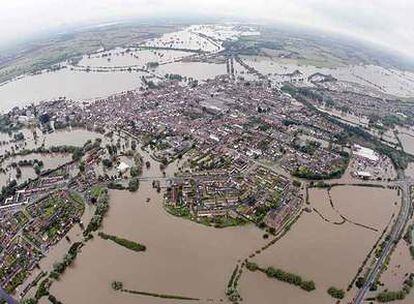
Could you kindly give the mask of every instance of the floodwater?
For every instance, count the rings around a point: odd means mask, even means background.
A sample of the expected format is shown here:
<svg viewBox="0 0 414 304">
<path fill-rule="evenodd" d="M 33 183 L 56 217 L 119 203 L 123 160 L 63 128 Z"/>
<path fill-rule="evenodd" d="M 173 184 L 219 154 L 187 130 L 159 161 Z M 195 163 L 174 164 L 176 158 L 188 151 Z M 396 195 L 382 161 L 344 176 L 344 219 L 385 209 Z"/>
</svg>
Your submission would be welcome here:
<svg viewBox="0 0 414 304">
<path fill-rule="evenodd" d="M 178 74 L 182 76 L 190 77 L 194 79 L 201 80 L 212 79 L 219 75 L 227 74 L 226 65 L 224 64 L 211 63 L 201 62 L 175 62 L 159 66 L 156 70 L 157 74 L 164 75 L 168 73 Z"/>
<path fill-rule="evenodd" d="M 152 164 L 149 169 L 144 168 L 143 177 L 149 177 L 148 181 L 141 181 L 139 192 L 110 191 L 110 209 L 103 223 L 103 231 L 142 243 L 147 246 L 147 252 L 137 253 L 96 237 L 83 247 L 75 262 L 51 288 L 51 293 L 64 303 L 182 303 L 182 301 L 155 298 L 112 291 L 110 284 L 114 280 L 123 281 L 125 288 L 141 291 L 201 298 L 201 303 L 215 303 L 226 302 L 225 289 L 235 265 L 268 242 L 262 239 L 262 232 L 253 226 L 216 229 L 169 215 L 162 206 L 163 196 L 152 188 L 151 179 L 162 176 L 157 162 L 150 158 L 148 152 L 139 147 L 138 152 Z M 327 221 L 314 211 L 310 213 L 305 212 L 287 235 L 253 259 L 263 267 L 272 265 L 301 275 L 305 278 L 314 280 L 318 289 L 309 293 L 285 283 L 269 279 L 263 274 L 245 270 L 239 282 L 239 290 L 245 303 L 274 303 L 274 299 L 284 299 L 284 303 L 333 303 L 326 290 L 331 286 L 345 289 L 383 229 L 399 206 L 396 190 L 350 186 L 338 186 L 331 189 L 330 193 L 335 209 L 331 207 L 327 189 L 310 189 L 309 194 L 310 207 L 316 209 Z M 42 269 L 49 270 L 54 262 L 60 260 L 69 246 L 68 241 L 62 240 L 41 262 Z M 166 168 L 166 174 L 171 177 L 184 160 L 178 160 Z M 72 241 L 81 237 L 81 232 L 76 225 L 69 234 Z M 93 211 L 88 207 L 84 216 L 90 218 Z M 362 224 L 375 228 L 369 229 L 354 224 Z M 350 221 L 344 222 L 342 216 Z"/>
<path fill-rule="evenodd" d="M 124 48 L 118 48 L 113 50 L 94 54 L 86 56 L 79 62 L 79 66 L 102 67 L 123 67 L 136 66 L 140 68 L 145 67 L 148 62 L 157 62 L 160 64 L 176 61 L 194 54 L 195 53 L 188 52 L 169 50 L 131 50 L 128 54 Z"/>
<path fill-rule="evenodd" d="M 369 120 L 367 117 L 363 116 L 359 117 L 350 113 L 345 113 L 340 111 L 333 108 L 321 107 L 317 108 L 323 112 L 327 113 L 332 116 L 334 116 L 349 124 L 358 126 L 367 127 L 368 127 Z"/>
<path fill-rule="evenodd" d="M 25 288 L 25 286 L 32 282 L 37 276 L 42 271 L 49 272 L 53 270 L 53 264 L 57 262 L 61 262 L 73 242 L 81 241 L 83 238 L 83 232 L 79 225 L 74 225 L 68 232 L 66 235 L 70 240 L 72 242 L 69 242 L 64 238 L 61 240 L 54 246 L 48 249 L 47 255 L 45 258 L 41 259 L 39 263 L 40 269 L 34 269 L 27 280 L 23 284 L 17 288 L 17 294 Z M 84 212 L 80 220 L 86 225 L 91 219 L 94 213 L 95 207 L 86 203 Z M 29 297 L 34 297 L 37 288 L 31 288 L 26 295 Z"/>
<path fill-rule="evenodd" d="M 176 62 L 186 57 L 194 55 L 190 50 L 200 50 L 212 53 L 222 50 L 222 42 L 227 39 L 235 39 L 239 36 L 257 34 L 257 32 L 249 31 L 238 31 L 232 26 L 206 25 L 193 25 L 177 32 L 167 33 L 158 38 L 149 40 L 144 44 L 148 47 L 163 48 L 172 48 L 172 50 L 156 50 L 132 49 L 127 53 L 125 48 L 116 48 L 112 50 L 88 55 L 84 55 L 79 65 L 71 66 L 66 63 L 62 63 L 66 68 L 53 72 L 45 72 L 33 76 L 23 75 L 14 80 L 7 83 L 0 84 L 0 111 L 5 112 L 16 106 L 25 106 L 29 104 L 64 97 L 74 100 L 87 100 L 104 97 L 121 92 L 140 88 L 142 84 L 140 77 L 151 74 L 139 71 L 119 71 L 131 67 L 142 68 L 149 62 L 157 62 L 161 65 L 154 72 L 162 76 L 167 73 L 178 74 L 200 80 L 204 80 L 222 74 L 226 74 L 226 66 L 222 64 L 192 63 Z M 84 70 L 90 66 L 90 73 Z"/>
<path fill-rule="evenodd" d="M 89 140 L 94 140 L 98 138 L 104 138 L 102 134 L 84 129 L 78 128 L 72 130 L 68 129 L 61 130 L 45 135 L 41 137 L 43 142 L 43 137 L 44 139 L 45 147 L 64 145 L 82 146 Z"/>
<path fill-rule="evenodd" d="M 221 45 L 217 44 L 212 41 L 200 36 L 193 32 L 187 29 L 175 32 L 163 34 L 160 38 L 155 38 L 150 40 L 146 42 L 146 46 L 154 47 L 182 49 L 200 50 L 208 52 L 216 52 L 221 50 Z"/>
<path fill-rule="evenodd" d="M 302 78 L 306 84 L 307 78 L 314 73 L 319 72 L 327 75 L 331 75 L 340 81 L 357 83 L 366 86 L 384 93 L 402 97 L 407 97 L 414 96 L 414 73 L 389 69 L 374 65 L 353 65 L 330 67 L 318 67 L 308 64 L 303 64 L 299 61 L 290 59 L 281 59 L 276 57 L 252 56 L 242 56 L 243 60 L 249 65 L 255 68 L 260 72 L 266 75 L 270 75 L 271 79 L 279 83 L 285 81 Z M 288 75 L 297 70 L 301 71 L 302 75 L 294 77 Z"/>
<path fill-rule="evenodd" d="M 111 191 L 111 206 L 108 216 L 104 219 L 103 231 L 143 243 L 148 247 L 145 253 L 136 253 L 97 237 L 85 246 L 75 262 L 74 266 L 65 273 L 61 280 L 52 286 L 51 293 L 65 303 L 182 303 L 182 301 L 175 301 L 114 292 L 110 285 L 112 280 L 121 280 L 126 288 L 149 292 L 183 295 L 202 299 L 201 303 L 207 303 L 207 299 L 213 299 L 215 304 L 225 297 L 225 288 L 237 261 L 244 258 L 248 253 L 263 243 L 260 231 L 253 226 L 230 228 L 220 230 L 200 225 L 187 220 L 171 216 L 161 207 L 161 196 L 152 189 L 151 182 L 142 182 L 139 192 L 132 194 L 128 192 Z M 150 203 L 146 203 L 146 197 L 151 197 Z M 98 289 L 100 292 L 90 292 Z"/>
<path fill-rule="evenodd" d="M 331 194 L 335 208 L 345 217 L 354 222 L 363 224 L 382 231 L 388 223 L 393 212 L 398 212 L 401 198 L 396 195 L 396 190 L 392 190 L 379 188 L 361 187 L 354 187 L 338 186 L 331 189 Z"/>
<path fill-rule="evenodd" d="M 405 240 L 401 239 L 392 254 L 390 262 L 387 268 L 380 277 L 380 282 L 385 285 L 379 289 L 379 292 L 387 289 L 391 291 L 396 291 L 401 289 L 405 280 L 409 274 L 414 272 L 414 263 L 413 259 L 410 254 L 409 250 L 409 246 Z M 403 300 L 397 303 L 404 304 L 414 303 L 414 294 L 413 289 L 410 294 Z"/>
<path fill-rule="evenodd" d="M 404 150 L 406 152 L 414 155 L 414 132 L 412 129 L 404 128 L 398 128 L 398 137 L 400 140 Z"/>
<path fill-rule="evenodd" d="M 3 135 L 3 139 L 6 143 L 0 146 L 0 153 L 3 154 L 7 152 L 11 152 L 13 147 L 19 147 L 19 149 L 33 149 L 39 147 L 43 145 L 47 148 L 54 146 L 68 145 L 71 146 L 82 146 L 89 140 L 94 140 L 98 138 L 104 139 L 104 136 L 102 134 L 84 129 L 80 128 L 68 128 L 60 130 L 56 130 L 55 132 L 43 134 L 38 128 L 35 131 L 37 135 L 37 140 L 35 140 L 32 130 L 24 128 L 20 131 L 24 134 L 25 140 L 20 141 L 16 142 L 8 142 L 13 138 L 6 135 L 8 134 L 0 133 Z"/>
<path fill-rule="evenodd" d="M 41 101 L 55 99 L 62 97 L 66 97 L 73 100 L 88 100 L 111 95 L 119 92 L 136 89 L 141 86 L 141 81 L 140 77 L 147 74 L 140 72 L 89 72 L 71 70 L 67 68 L 54 72 L 48 72 L 33 76 L 26 76 L 14 81 L 12 81 L 0 87 L 0 111 L 7 111 L 16 106 L 25 106 L 31 103 L 37 103 Z"/>
<path fill-rule="evenodd" d="M 309 293 L 291 285 L 268 278 L 260 272 L 250 273 L 246 272 L 240 280 L 240 291 L 245 303 L 275 303 L 275 299 L 283 299 L 283 303 L 289 304 L 306 303 L 314 304 L 335 303 L 326 291 L 330 286 L 346 289 L 362 262 L 381 233 L 377 232 L 346 222 L 340 225 L 324 221 L 315 211 L 310 213 L 304 212 L 301 217 L 288 234 L 275 244 L 252 259 L 263 267 L 272 266 L 301 275 L 305 279 L 314 280 L 317 289 Z M 391 216 L 393 203 L 397 199 L 396 190 L 345 186 L 334 188 L 331 194 L 335 205 L 351 219 L 366 220 L 368 224 L 377 223 L 381 219 L 384 223 L 388 222 Z M 316 208 L 327 218 L 333 222 L 340 219 L 330 206 L 328 197 L 325 189 L 310 189 L 310 201 L 311 207 Z M 362 208 L 365 213 L 374 213 L 369 215 L 359 215 Z M 344 206 L 348 201 L 349 205 Z"/>
<path fill-rule="evenodd" d="M 22 149 L 33 149 L 43 145 L 47 148 L 53 146 L 69 145 L 82 147 L 88 140 L 94 140 L 98 138 L 105 139 L 103 135 L 95 132 L 84 129 L 77 128 L 75 129 L 69 129 L 59 130 L 53 133 L 47 134 L 43 134 L 40 130 L 36 130 L 38 137 L 37 141 L 35 141 L 32 131 L 28 129 L 23 129 L 22 131 L 26 140 L 15 143 L 7 143 L 1 146 L 0 147 L 0 153 L 4 154 L 7 151 L 11 152 L 11 148 L 18 146 Z M 6 169 L 11 163 L 25 159 L 29 160 L 38 159 L 43 161 L 44 165 L 42 170 L 54 169 L 63 164 L 70 161 L 72 158 L 71 154 L 47 153 L 32 153 L 27 155 L 8 158 L 0 166 Z M 21 167 L 22 174 L 21 178 L 17 180 L 18 183 L 22 183 L 30 178 L 34 179 L 37 176 L 32 166 Z M 5 173 L 0 174 L 0 187 L 6 185 L 10 180 L 15 179 L 16 173 L 15 168 L 11 168 Z M 7 141 L 11 139 L 7 134 L 2 134 L 1 140 Z"/>
<path fill-rule="evenodd" d="M 43 161 L 44 167 L 43 165 L 42 170 L 54 169 L 65 163 L 69 162 L 72 158 L 70 154 L 44 154 L 34 153 L 29 155 L 21 156 L 17 156 L 6 160 L 2 165 L 3 169 L 4 168 L 8 167 L 11 163 L 16 162 L 16 163 L 21 160 L 32 160 L 37 159 Z M 32 166 L 24 166 L 20 167 L 22 175 L 16 182 L 21 183 L 31 178 L 32 180 L 38 176 Z M 5 173 L 0 173 L 0 188 L 6 185 L 9 180 L 16 179 L 16 170 L 10 167 L 10 169 Z"/>
<path fill-rule="evenodd" d="M 265 244 L 261 231 L 252 225 L 222 229 L 209 227 L 167 214 L 162 205 L 163 196 L 152 188 L 152 178 L 162 177 L 158 163 L 150 158 L 148 152 L 138 149 L 145 161 L 150 161 L 151 165 L 149 169 L 144 168 L 143 177 L 148 177 L 149 181 L 141 181 L 139 190 L 135 193 L 124 191 L 110 191 L 110 209 L 103 223 L 103 231 L 142 243 L 147 247 L 147 251 L 139 254 L 97 237 L 87 243 L 78 256 L 73 266 L 68 269 L 59 281 L 52 284 L 51 293 L 64 303 L 182 303 L 182 301 L 168 300 L 123 293 L 113 291 L 110 285 L 113 280 L 118 280 L 124 283 L 125 288 L 148 292 L 179 295 L 200 298 L 202 303 L 219 303 L 221 299 L 226 300 L 225 291 L 227 283 L 238 260 L 244 259 L 251 251 Z M 171 177 L 183 160 L 168 165 L 165 173 Z M 97 289 L 100 292 L 90 292 Z"/>
</svg>

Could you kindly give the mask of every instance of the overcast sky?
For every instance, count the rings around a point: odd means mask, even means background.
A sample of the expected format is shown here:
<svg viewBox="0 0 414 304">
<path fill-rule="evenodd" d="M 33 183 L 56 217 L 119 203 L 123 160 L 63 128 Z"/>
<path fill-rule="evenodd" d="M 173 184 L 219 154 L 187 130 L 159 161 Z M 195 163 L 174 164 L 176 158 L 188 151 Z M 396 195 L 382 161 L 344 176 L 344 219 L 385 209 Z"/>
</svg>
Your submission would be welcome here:
<svg viewBox="0 0 414 304">
<path fill-rule="evenodd" d="M 271 22 L 285 22 L 338 32 L 358 37 L 399 50 L 414 58 L 414 0 L 0 0 L 0 41 L 3 45 L 14 40 L 25 38 L 43 31 L 90 22 L 103 22 L 113 19 L 129 17 L 176 16 L 193 16 L 198 15 L 249 18 Z"/>
</svg>

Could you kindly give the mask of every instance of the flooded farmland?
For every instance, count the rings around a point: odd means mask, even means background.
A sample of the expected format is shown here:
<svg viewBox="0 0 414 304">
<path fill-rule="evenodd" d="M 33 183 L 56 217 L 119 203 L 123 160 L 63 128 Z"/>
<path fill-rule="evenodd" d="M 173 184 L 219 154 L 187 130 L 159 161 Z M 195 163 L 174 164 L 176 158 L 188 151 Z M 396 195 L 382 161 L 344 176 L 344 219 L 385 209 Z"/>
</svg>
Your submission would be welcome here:
<svg viewBox="0 0 414 304">
<path fill-rule="evenodd" d="M 413 259 L 410 254 L 409 247 L 405 240 L 400 240 L 391 256 L 391 258 L 387 268 L 380 277 L 380 282 L 384 285 L 379 288 L 380 292 L 386 290 L 394 291 L 401 290 L 404 282 L 407 278 L 410 273 L 414 273 L 414 264 Z M 404 300 L 398 301 L 398 303 L 405 304 L 413 303 L 414 299 L 414 295 L 411 291 Z"/>
<path fill-rule="evenodd" d="M 36 153 L 28 155 L 12 157 L 3 163 L 1 167 L 8 167 L 13 163 L 17 163 L 24 160 L 31 161 L 35 159 L 40 160 L 43 164 L 42 169 L 45 170 L 53 169 L 71 160 L 71 155 L 67 154 L 56 154 L 58 153 L 50 154 L 43 154 Z M 33 167 L 31 166 L 21 166 L 21 177 L 17 179 L 19 183 L 21 183 L 29 179 L 35 179 L 37 176 Z M 9 169 L 5 172 L 0 174 L 0 187 L 5 186 L 9 180 L 16 179 L 16 171 L 13 167 L 9 167 Z"/>
<path fill-rule="evenodd" d="M 226 302 L 225 287 L 236 263 L 244 259 L 266 243 L 259 229 L 253 226 L 221 229 L 211 228 L 169 215 L 162 207 L 162 195 L 156 192 L 149 181 L 141 182 L 140 190 L 135 194 L 123 191 L 110 191 L 111 205 L 110 210 L 104 221 L 103 231 L 145 244 L 148 250 L 143 253 L 136 253 L 96 237 L 85 246 L 72 267 L 66 271 L 61 280 L 52 286 L 51 293 L 63 301 L 70 303 L 182 303 L 171 299 L 167 300 L 113 291 L 110 284 L 113 280 L 122 281 L 125 288 L 147 292 L 170 294 L 199 298 L 201 303 L 213 303 Z M 314 211 L 310 213 L 304 212 L 290 232 L 275 244 L 252 259 L 260 265 L 278 267 L 315 281 L 317 289 L 309 293 L 285 283 L 267 278 L 264 274 L 245 271 L 240 280 L 239 290 L 245 303 L 274 303 L 275 298 L 284 299 L 284 303 L 333 303 L 326 291 L 330 286 L 346 289 L 367 254 L 380 235 L 380 231 L 356 225 L 356 221 L 379 230 L 383 229 L 399 206 L 399 199 L 396 190 L 366 187 L 338 186 L 328 193 L 326 189 L 311 189 L 310 194 L 310 206 L 316 209 L 327 221 Z M 159 176 L 158 168 L 144 171 L 144 176 Z M 335 209 L 331 208 L 329 196 L 334 202 Z"/>
<path fill-rule="evenodd" d="M 14 146 L 14 148 L 18 147 L 21 149 L 32 149 L 37 148 L 43 145 L 47 148 L 54 146 L 66 145 L 71 146 L 82 146 L 89 140 L 94 140 L 98 138 L 103 138 L 103 135 L 96 132 L 90 131 L 82 128 L 78 128 L 57 130 L 55 132 L 43 134 L 39 129 L 35 129 L 36 135 L 37 133 L 37 138 L 35 138 L 33 131 L 26 128 L 21 130 L 26 140 L 22 141 L 12 142 L 12 138 L 4 134 L 3 140 L 5 143 L 0 146 L 0 153 L 5 154 L 3 153 L 10 152 Z"/>
<path fill-rule="evenodd" d="M 410 129 L 406 128 L 398 128 L 398 137 L 401 142 L 402 145 L 405 152 L 412 154 L 414 154 L 414 131 Z"/>
<path fill-rule="evenodd" d="M 0 146 L 0 152 L 3 153 L 10 152 L 17 146 L 23 149 L 34 149 L 43 146 L 46 148 L 53 146 L 60 146 L 65 145 L 81 147 L 89 140 L 94 140 L 98 138 L 103 138 L 103 135 L 85 129 L 77 128 L 75 129 L 69 129 L 59 130 L 49 134 L 44 134 L 39 130 L 36 131 L 38 137 L 36 141 L 32 131 L 28 129 L 23 129 L 22 131 L 25 137 L 25 140 L 14 143 L 9 143 L 10 137 L 4 134 L 2 140 L 6 142 L 4 145 Z M 6 185 L 8 181 L 16 178 L 16 169 L 11 165 L 20 161 L 29 161 L 38 160 L 43 163 L 42 170 L 54 169 L 72 160 L 72 156 L 69 154 L 53 153 L 32 153 L 25 155 L 20 155 L 8 158 L 0 165 L 5 171 L 0 174 L 0 186 Z M 37 177 L 33 165 L 21 166 L 21 177 L 17 179 L 19 183 L 21 183 L 29 179 L 33 179 Z"/>
<path fill-rule="evenodd" d="M 139 89 L 142 85 L 142 76 L 155 77 L 164 77 L 165 73 L 177 74 L 202 81 L 227 73 L 225 64 L 213 64 L 206 62 L 188 62 L 187 58 L 196 57 L 200 53 L 215 55 L 224 50 L 223 43 L 227 41 L 233 41 L 244 36 L 260 35 L 260 33 L 252 30 L 239 30 L 231 26 L 193 25 L 178 31 L 164 34 L 161 37 L 147 40 L 143 45 L 129 48 L 118 47 L 108 50 L 99 50 L 91 54 L 84 54 L 79 63 L 72 65 L 67 62 L 59 63 L 67 68 L 52 72 L 43 72 L 34 76 L 23 75 L 11 81 L 0 84 L 0 111 L 6 111 L 16 106 L 24 106 L 28 104 L 64 97 L 69 99 L 82 101 L 105 97 L 128 90 Z M 309 76 L 315 73 L 324 73 L 332 76 L 345 83 L 350 82 L 370 87 L 380 92 L 405 97 L 414 96 L 414 73 L 404 72 L 372 65 L 344 65 L 337 62 L 320 66 L 316 63 L 279 58 L 270 52 L 267 56 L 250 56 L 244 55 L 240 57 L 243 62 L 260 73 L 267 76 L 273 83 L 279 85 L 286 81 L 300 80 L 309 85 Z M 239 63 L 235 62 L 234 68 L 235 74 L 248 80 L 256 80 L 257 76 L 247 72 Z M 149 62 L 156 65 L 148 71 Z"/>
<path fill-rule="evenodd" d="M 99 73 L 78 71 L 73 71 L 69 69 L 63 69 L 58 71 L 45 73 L 33 76 L 27 76 L 4 85 L 0 86 L 0 111 L 6 111 L 15 106 L 24 106 L 33 103 L 63 97 L 74 100 L 88 100 L 103 97 L 123 91 L 140 88 L 141 84 L 140 78 L 143 74 L 139 72 L 103 72 Z"/>
<path fill-rule="evenodd" d="M 144 50 L 137 49 L 127 51 L 126 49 L 120 48 L 111 51 L 101 52 L 95 54 L 84 56 L 82 60 L 79 62 L 78 66 L 88 67 L 125 67 L 136 66 L 144 69 L 148 62 L 158 62 L 160 65 L 178 60 L 193 54 L 188 52 L 167 50 Z"/>
<path fill-rule="evenodd" d="M 311 189 L 310 194 L 310 206 L 314 208 L 328 220 L 326 221 L 316 212 L 304 213 L 288 234 L 275 244 L 252 259 L 263 267 L 273 266 L 300 275 L 309 280 L 314 280 L 317 289 L 309 293 L 291 285 L 268 278 L 260 272 L 245 272 L 240 281 L 240 293 L 246 303 L 273 303 L 277 299 L 283 299 L 283 303 L 333 303 L 333 299 L 325 292 L 331 285 L 345 290 L 373 245 L 381 233 L 354 224 L 349 221 L 358 220 L 372 224 L 387 223 L 396 207 L 393 203 L 399 199 L 395 190 L 349 186 L 334 187 L 331 194 L 332 200 L 338 208 L 341 215 L 343 211 L 349 220 L 342 223 L 342 219 L 330 205 L 327 189 Z M 364 215 L 360 216 L 361 210 L 364 210 Z"/>
<path fill-rule="evenodd" d="M 221 299 L 225 299 L 225 288 L 237 260 L 242 259 L 251 251 L 263 243 L 260 231 L 253 226 L 226 229 L 222 230 L 203 226 L 168 214 L 161 206 L 161 196 L 152 189 L 150 182 L 143 182 L 139 191 L 135 194 L 111 190 L 111 206 L 108 216 L 104 219 L 103 231 L 130 239 L 145 244 L 147 251 L 143 253 L 135 253 L 96 237 L 82 249 L 73 267 L 67 271 L 60 282 L 53 285 L 51 292 L 63 301 L 69 303 L 179 303 L 181 301 L 163 300 L 136 295 L 114 292 L 110 285 L 112 280 L 121 280 L 126 288 L 150 292 L 181 295 L 200 298 L 206 304 L 208 299 L 213 299 L 215 304 Z M 147 196 L 151 198 L 149 203 L 145 202 Z M 89 292 L 93 290 L 99 290 L 99 292 Z"/>
<path fill-rule="evenodd" d="M 220 64 L 200 62 L 176 62 L 168 64 L 159 66 L 155 71 L 161 75 L 169 73 L 173 73 L 199 80 L 205 80 L 215 78 L 216 76 L 226 74 L 226 64 Z"/>
</svg>

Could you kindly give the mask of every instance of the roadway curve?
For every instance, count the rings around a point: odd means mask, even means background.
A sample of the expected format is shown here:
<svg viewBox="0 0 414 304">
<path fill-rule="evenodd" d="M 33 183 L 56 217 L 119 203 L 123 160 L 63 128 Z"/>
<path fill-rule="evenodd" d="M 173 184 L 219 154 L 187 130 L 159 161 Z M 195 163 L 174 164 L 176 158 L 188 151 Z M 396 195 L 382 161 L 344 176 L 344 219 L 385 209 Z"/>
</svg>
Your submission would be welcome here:
<svg viewBox="0 0 414 304">
<path fill-rule="evenodd" d="M 370 269 L 370 270 L 363 286 L 359 289 L 358 293 L 353 302 L 355 304 L 361 304 L 364 300 L 367 293 L 372 285 L 376 280 L 379 275 L 384 264 L 386 260 L 390 255 L 394 246 L 399 239 L 402 234 L 410 216 L 411 210 L 411 204 L 410 189 L 411 183 L 407 181 L 401 181 L 397 183 L 402 191 L 402 205 L 399 214 L 393 227 L 392 228 L 389 239 L 386 243 L 380 257 L 376 261 L 374 267 Z"/>
</svg>

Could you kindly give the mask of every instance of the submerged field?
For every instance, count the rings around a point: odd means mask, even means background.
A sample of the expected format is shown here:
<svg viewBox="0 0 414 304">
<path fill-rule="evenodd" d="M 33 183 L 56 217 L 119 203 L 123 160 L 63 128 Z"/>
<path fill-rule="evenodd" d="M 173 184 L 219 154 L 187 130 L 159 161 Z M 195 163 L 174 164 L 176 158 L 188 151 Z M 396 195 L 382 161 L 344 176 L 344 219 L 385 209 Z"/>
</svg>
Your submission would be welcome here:
<svg viewBox="0 0 414 304">
<path fill-rule="evenodd" d="M 162 207 L 160 201 L 161 197 L 152 188 L 150 182 L 144 182 L 136 194 L 117 191 L 110 192 L 111 207 L 108 215 L 105 219 L 103 229 L 109 233 L 122 236 L 145 245 L 147 249 L 141 255 L 97 237 L 84 247 L 76 260 L 74 267 L 66 272 L 61 281 L 52 287 L 51 292 L 64 302 L 75 303 L 164 303 L 164 300 L 137 295 L 117 292 L 112 290 L 110 283 L 114 280 L 122 281 L 125 288 L 141 291 L 201 298 L 201 303 L 207 303 L 210 298 L 216 303 L 225 298 L 225 287 L 236 262 L 264 242 L 258 229 L 252 226 L 233 228 L 223 230 L 211 228 L 169 215 Z M 183 303 L 175 300 L 165 300 L 169 303 Z M 150 197 L 151 201 L 146 203 L 146 197 Z"/>
<path fill-rule="evenodd" d="M 357 270 L 380 235 L 383 228 L 382 224 L 387 224 L 395 209 L 394 202 L 399 200 L 395 190 L 363 187 L 334 187 L 331 192 L 331 196 L 340 213 L 350 220 L 377 227 L 379 232 L 359 226 L 347 221 L 342 223 L 342 218 L 330 205 L 327 189 L 311 189 L 310 194 L 310 206 L 318 210 L 328 221 L 323 220 L 317 212 L 304 213 L 288 234 L 274 245 L 251 260 L 264 267 L 273 266 L 300 275 L 305 278 L 314 281 L 316 285 L 316 290 L 307 292 L 289 284 L 268 278 L 263 273 L 246 271 L 240 281 L 240 293 L 246 303 L 273 303 L 278 299 L 283 299 L 283 303 L 333 303 L 333 299 L 326 292 L 328 288 L 332 286 L 345 290 L 355 275 Z"/>
<path fill-rule="evenodd" d="M 154 298 L 143 295 L 113 291 L 110 283 L 115 280 L 123 282 L 124 288 L 144 292 L 175 295 L 200 299 L 199 303 L 216 303 L 228 301 L 225 295 L 226 287 L 235 265 L 266 243 L 258 229 L 253 226 L 222 229 L 211 228 L 169 215 L 161 205 L 162 196 L 153 190 L 150 182 L 142 182 L 139 191 L 135 194 L 119 191 L 110 191 L 111 207 L 102 229 L 108 233 L 121 236 L 146 246 L 147 250 L 141 253 L 136 253 L 116 244 L 97 237 L 90 241 L 82 250 L 74 264 L 50 290 L 63 303 L 183 303 L 179 300 Z M 397 208 L 395 204 L 399 199 L 395 190 L 375 188 L 346 186 L 332 188 L 330 195 L 340 215 L 331 207 L 327 189 L 311 189 L 310 194 L 310 206 L 319 212 L 304 213 L 284 237 L 251 260 L 263 267 L 273 266 L 302 276 L 315 282 L 317 290 L 308 292 L 283 282 L 267 278 L 263 273 L 244 270 L 239 283 L 239 291 L 245 303 L 273 303 L 277 299 L 284 299 L 284 303 L 332 303 L 332 298 L 325 292 L 331 285 L 345 290 L 362 262 Z M 332 223 L 342 221 L 341 215 L 346 217 L 347 221 L 341 224 Z M 372 228 L 360 227 L 356 222 L 363 224 Z M 155 174 L 154 169 L 145 174 Z M 321 215 L 329 220 L 322 220 Z M 363 210 L 367 215 L 361 216 Z"/>
</svg>

